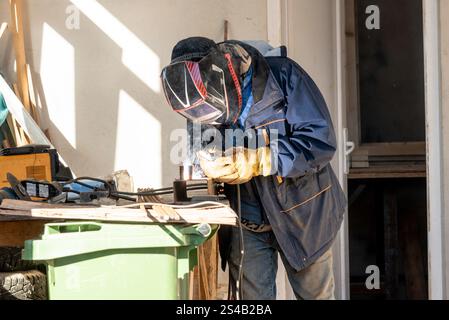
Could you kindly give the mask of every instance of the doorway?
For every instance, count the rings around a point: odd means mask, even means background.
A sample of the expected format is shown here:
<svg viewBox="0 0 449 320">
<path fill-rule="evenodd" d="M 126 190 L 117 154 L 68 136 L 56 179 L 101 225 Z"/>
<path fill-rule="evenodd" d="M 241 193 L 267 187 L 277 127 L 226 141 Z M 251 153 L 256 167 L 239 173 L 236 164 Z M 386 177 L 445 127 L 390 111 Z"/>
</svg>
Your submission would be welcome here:
<svg viewBox="0 0 449 320">
<path fill-rule="evenodd" d="M 428 299 L 426 165 L 425 104 L 423 35 L 423 19 L 422 0 L 347 0 L 346 4 L 347 90 L 347 122 L 349 137 L 355 144 L 355 149 L 351 157 L 348 179 L 348 202 L 350 293 L 351 299 Z"/>
</svg>

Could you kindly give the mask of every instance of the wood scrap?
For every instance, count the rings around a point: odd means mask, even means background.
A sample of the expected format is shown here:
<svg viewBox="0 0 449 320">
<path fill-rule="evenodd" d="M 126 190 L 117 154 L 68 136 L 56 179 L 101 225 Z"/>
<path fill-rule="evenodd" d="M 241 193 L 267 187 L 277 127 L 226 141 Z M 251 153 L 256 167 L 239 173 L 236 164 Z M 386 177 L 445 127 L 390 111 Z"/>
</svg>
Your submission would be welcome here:
<svg viewBox="0 0 449 320">
<path fill-rule="evenodd" d="M 179 221 L 181 219 L 176 210 L 170 207 L 164 206 L 155 205 L 154 207 L 153 205 L 153 210 L 157 213 L 160 218 L 168 221 L 171 220 L 175 220 Z"/>
<path fill-rule="evenodd" d="M 31 110 L 31 114 L 39 127 L 40 125 L 40 118 L 39 113 L 37 109 L 36 94 L 35 95 L 34 84 L 32 78 L 31 68 L 29 64 L 27 64 L 26 67 L 28 83 L 28 87 L 30 102 Z"/>
<path fill-rule="evenodd" d="M 16 59 L 16 63 L 18 86 L 21 96 L 23 104 L 28 113 L 32 114 L 31 104 L 29 94 L 29 87 L 26 64 L 27 66 L 26 60 L 25 45 L 24 40 L 23 21 L 22 12 L 23 4 L 22 0 L 10 0 L 10 11 L 11 31 L 15 51 Z"/>
<path fill-rule="evenodd" d="M 138 201 L 139 203 L 148 202 L 161 203 L 163 202 L 160 196 L 154 195 L 150 196 L 148 195 L 144 195 L 146 196 L 139 195 L 138 197 Z M 151 188 L 138 188 L 137 191 L 139 193 L 151 192 L 155 189 Z M 121 188 L 120 190 L 122 190 Z"/>
<path fill-rule="evenodd" d="M 14 146 L 18 146 L 20 142 L 20 134 L 19 129 L 17 123 L 13 118 L 9 112 L 7 119 L 6 120 L 11 132 L 14 145 Z"/>
<path fill-rule="evenodd" d="M 6 29 L 7 31 L 8 25 L 6 22 L 3 22 L 0 27 L 0 39 L 2 38 L 5 33 Z"/>
<path fill-rule="evenodd" d="M 43 232 L 45 224 L 52 221 L 38 220 L 40 221 L 21 221 L 17 220 L 15 221 L 2 221 L 0 224 L 0 246 L 5 247 L 23 247 L 26 240 L 35 239 L 39 238 Z"/>
<path fill-rule="evenodd" d="M 17 138 L 18 136 L 18 142 L 17 146 L 22 146 L 28 144 L 29 144 L 30 141 L 25 133 L 23 128 L 17 124 L 17 122 L 14 118 L 13 120 L 14 124 L 17 129 L 18 133 Z M 18 88 L 17 84 L 13 84 L 14 93 L 15 93 L 19 100 L 20 99 L 21 101 L 21 94 Z"/>
<path fill-rule="evenodd" d="M 59 208 L 87 208 L 98 207 L 100 206 L 85 205 L 87 204 L 82 205 L 78 204 L 65 203 L 59 204 L 51 204 L 46 202 L 28 201 L 9 199 L 4 199 L 0 206 L 1 209 L 16 210 L 29 211 L 33 209 L 44 208 L 54 209 Z"/>
<path fill-rule="evenodd" d="M 205 259 L 204 248 L 200 245 L 197 250 L 198 250 L 199 269 L 199 273 L 201 281 L 200 290 L 205 300 L 210 300 L 210 291 L 208 278 L 207 269 L 207 265 Z"/>
<path fill-rule="evenodd" d="M 186 223 L 193 224 L 202 223 L 232 225 L 236 225 L 237 221 L 237 216 L 234 211 L 225 205 L 207 206 L 195 208 L 172 208 L 177 216 L 171 215 L 167 221 L 165 216 L 161 217 L 159 212 L 152 208 L 133 208 L 110 206 L 112 207 L 70 207 L 64 206 L 56 207 L 52 205 L 42 203 L 28 202 L 7 199 L 3 201 L 0 207 L 0 214 L 50 219 L 92 220 L 126 222 L 157 223 Z M 168 206 L 161 204 L 161 206 Z"/>
</svg>

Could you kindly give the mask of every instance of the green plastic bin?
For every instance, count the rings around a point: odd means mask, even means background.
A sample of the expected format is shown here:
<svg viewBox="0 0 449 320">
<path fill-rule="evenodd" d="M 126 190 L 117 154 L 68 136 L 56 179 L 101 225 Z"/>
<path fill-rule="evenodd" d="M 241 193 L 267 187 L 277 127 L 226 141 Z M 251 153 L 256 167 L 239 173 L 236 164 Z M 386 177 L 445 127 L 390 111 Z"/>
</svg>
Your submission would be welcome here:
<svg viewBox="0 0 449 320">
<path fill-rule="evenodd" d="M 53 223 L 45 225 L 44 233 L 40 240 L 27 240 L 23 252 L 23 259 L 44 262 L 47 266 L 47 272 L 49 299 L 53 300 L 78 299 L 88 300 L 95 299 L 134 299 L 165 300 L 188 299 L 189 285 L 189 273 L 197 263 L 197 254 L 196 247 L 208 239 L 217 228 L 206 224 L 191 226 L 185 226 L 154 224 L 135 224 L 84 222 L 75 222 L 71 223 Z"/>
</svg>

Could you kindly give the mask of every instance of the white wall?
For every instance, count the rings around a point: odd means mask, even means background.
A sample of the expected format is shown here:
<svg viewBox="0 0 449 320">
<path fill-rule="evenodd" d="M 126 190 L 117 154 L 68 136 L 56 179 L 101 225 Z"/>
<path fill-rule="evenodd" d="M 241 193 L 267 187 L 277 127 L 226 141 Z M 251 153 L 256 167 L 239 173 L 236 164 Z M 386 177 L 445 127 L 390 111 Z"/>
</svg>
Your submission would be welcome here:
<svg viewBox="0 0 449 320">
<path fill-rule="evenodd" d="M 184 120 L 172 112 L 166 104 L 159 87 L 159 75 L 162 67 L 170 62 L 171 49 L 177 41 L 186 37 L 199 35 L 209 37 L 217 41 L 223 41 L 223 24 L 225 19 L 229 20 L 229 37 L 237 39 L 267 39 L 266 14 L 266 2 L 259 0 L 188 0 L 25 0 L 25 17 L 30 22 L 25 25 L 27 57 L 33 72 L 33 80 L 40 98 L 42 125 L 44 129 L 48 128 L 52 141 L 76 175 L 105 175 L 115 170 L 128 169 L 134 178 L 136 186 L 154 186 L 169 185 L 178 172 L 176 165 L 170 162 L 170 149 L 175 143 L 170 142 L 170 133 L 175 129 L 184 127 Z M 66 27 L 67 14 L 74 2 L 81 10 L 79 30 L 71 30 Z M 12 64 L 8 62 L 8 53 L 0 48 L 0 67 L 8 69 Z M 7 0 L 0 0 L 0 20 L 8 18 Z"/>
<path fill-rule="evenodd" d="M 335 104 L 335 69 L 334 65 L 335 61 L 334 38 L 334 1 L 324 0 L 288 0 L 288 53 L 291 58 L 299 63 L 311 76 L 318 85 L 331 109 Z"/>
</svg>

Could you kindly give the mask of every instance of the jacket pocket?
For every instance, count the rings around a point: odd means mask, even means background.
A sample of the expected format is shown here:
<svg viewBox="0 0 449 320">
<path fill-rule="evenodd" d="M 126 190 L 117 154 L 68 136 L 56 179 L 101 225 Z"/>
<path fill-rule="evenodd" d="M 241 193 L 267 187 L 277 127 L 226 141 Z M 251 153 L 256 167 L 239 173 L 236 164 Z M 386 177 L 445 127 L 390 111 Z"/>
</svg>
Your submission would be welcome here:
<svg viewBox="0 0 449 320">
<path fill-rule="evenodd" d="M 318 227 L 318 222 L 328 212 L 325 212 L 329 206 L 332 186 L 331 180 L 327 179 L 325 175 L 316 174 L 312 174 L 301 177 L 285 179 L 283 183 L 277 186 L 277 197 L 280 210 L 278 213 L 283 216 L 288 220 L 291 227 L 301 232 L 306 230 L 310 231 Z"/>
<path fill-rule="evenodd" d="M 294 210 L 306 205 L 307 204 L 312 201 L 313 201 L 319 197 L 319 196 L 328 191 L 331 189 L 332 185 L 329 185 L 313 195 L 311 195 L 307 198 L 302 200 L 302 202 L 300 202 L 287 209 L 281 211 L 281 213 L 290 214 L 294 212 Z"/>
</svg>

